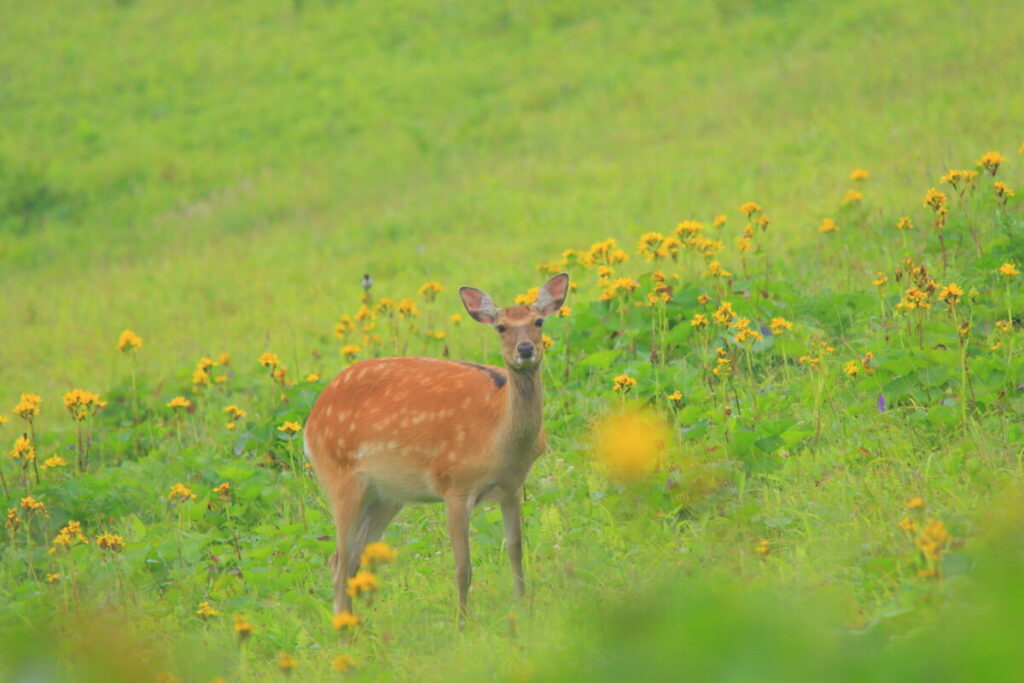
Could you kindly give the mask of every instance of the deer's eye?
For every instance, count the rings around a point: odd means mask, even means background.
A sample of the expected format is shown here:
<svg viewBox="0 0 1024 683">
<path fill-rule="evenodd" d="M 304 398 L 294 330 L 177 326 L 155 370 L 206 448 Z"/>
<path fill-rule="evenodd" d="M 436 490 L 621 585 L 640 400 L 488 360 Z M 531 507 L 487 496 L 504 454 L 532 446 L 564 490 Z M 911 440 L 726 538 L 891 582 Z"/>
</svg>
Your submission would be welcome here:
<svg viewBox="0 0 1024 683">
<path fill-rule="evenodd" d="M 544 322 L 544 318 L 540 318 L 536 320 L 535 325 L 538 327 L 542 327 Z"/>
<path fill-rule="evenodd" d="M 507 329 L 505 325 L 500 325 L 500 324 L 495 327 L 495 329 L 500 333 L 504 333 Z"/>
</svg>

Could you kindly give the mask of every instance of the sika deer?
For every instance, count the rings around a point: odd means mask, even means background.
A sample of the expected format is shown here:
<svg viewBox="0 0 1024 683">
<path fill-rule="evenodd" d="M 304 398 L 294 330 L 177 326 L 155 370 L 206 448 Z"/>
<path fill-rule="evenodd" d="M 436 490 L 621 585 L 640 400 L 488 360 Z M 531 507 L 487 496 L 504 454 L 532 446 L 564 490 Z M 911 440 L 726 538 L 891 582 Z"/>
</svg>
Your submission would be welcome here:
<svg viewBox="0 0 1024 683">
<path fill-rule="evenodd" d="M 521 499 L 523 482 L 534 460 L 545 450 L 546 441 L 542 421 L 542 393 L 540 368 L 543 352 L 541 327 L 545 318 L 559 311 L 568 291 L 568 275 L 561 272 L 539 289 L 537 303 L 498 309 L 488 294 L 466 286 L 459 291 L 469 315 L 499 332 L 506 369 L 472 363 L 413 357 L 376 359 L 357 362 L 340 373 L 323 392 L 312 409 L 305 428 L 305 450 L 333 507 L 338 548 L 331 558 L 335 613 L 350 609 L 347 580 L 356 573 L 365 544 L 378 540 L 393 517 L 406 503 L 443 502 L 454 555 L 461 621 L 465 617 L 471 574 L 468 538 L 470 512 L 480 502 L 495 501 L 501 505 L 506 546 L 518 596 L 526 593 L 522 570 Z"/>
</svg>

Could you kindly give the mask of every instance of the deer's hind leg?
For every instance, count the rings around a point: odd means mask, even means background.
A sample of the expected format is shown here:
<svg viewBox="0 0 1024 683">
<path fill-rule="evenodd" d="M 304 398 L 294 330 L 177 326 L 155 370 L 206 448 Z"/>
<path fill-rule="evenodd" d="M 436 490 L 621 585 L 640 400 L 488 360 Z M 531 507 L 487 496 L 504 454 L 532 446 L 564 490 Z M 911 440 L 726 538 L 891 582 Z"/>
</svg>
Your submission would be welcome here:
<svg viewBox="0 0 1024 683">
<path fill-rule="evenodd" d="M 329 563 L 332 571 L 333 587 L 333 609 L 336 614 L 351 609 L 351 600 L 346 591 L 349 574 L 348 569 L 350 565 L 362 513 L 367 497 L 367 486 L 357 477 L 348 477 L 345 483 L 330 493 L 336 529 L 336 551 L 331 555 Z M 357 559 L 361 548 L 354 552 Z"/>
<path fill-rule="evenodd" d="M 363 550 L 367 544 L 372 543 L 380 539 L 387 526 L 402 507 L 399 503 L 386 502 L 376 497 L 372 492 L 368 492 L 364 499 L 363 505 L 360 511 L 358 522 L 354 529 L 348 546 L 349 550 L 347 564 L 347 577 L 354 576 L 359 569 Z"/>
</svg>

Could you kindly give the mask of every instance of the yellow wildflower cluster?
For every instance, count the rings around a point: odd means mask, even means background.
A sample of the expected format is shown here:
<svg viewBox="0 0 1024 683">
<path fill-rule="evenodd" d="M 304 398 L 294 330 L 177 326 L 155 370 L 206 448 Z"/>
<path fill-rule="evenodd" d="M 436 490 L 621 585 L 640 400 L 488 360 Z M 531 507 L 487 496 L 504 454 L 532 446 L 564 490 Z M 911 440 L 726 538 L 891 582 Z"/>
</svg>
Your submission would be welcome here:
<svg viewBox="0 0 1024 683">
<path fill-rule="evenodd" d="M 182 396 L 178 396 L 171 399 L 166 405 L 168 407 L 174 409 L 180 408 L 185 409 L 190 408 L 192 404 L 189 400 Z"/>
<path fill-rule="evenodd" d="M 332 616 L 332 628 L 337 631 L 352 630 L 361 623 L 361 619 L 356 615 L 346 610 Z"/>
<path fill-rule="evenodd" d="M 939 288 L 937 292 L 937 298 L 951 306 L 959 302 L 960 298 L 964 293 L 957 283 L 950 283 Z"/>
<path fill-rule="evenodd" d="M 930 519 L 924 525 L 915 541 L 917 546 L 928 560 L 935 561 L 939 560 L 952 538 L 942 520 Z"/>
<path fill-rule="evenodd" d="M 31 422 L 34 417 L 40 414 L 40 406 L 42 399 L 37 395 L 30 393 L 22 393 L 19 402 L 12 410 L 12 412 L 27 421 Z"/>
<path fill-rule="evenodd" d="M 539 287 L 533 287 L 524 294 L 517 295 L 514 300 L 515 304 L 520 305 L 529 305 L 535 303 L 539 294 Z"/>
<path fill-rule="evenodd" d="M 16 460 L 22 460 L 26 463 L 35 460 L 36 452 L 31 440 L 27 434 L 23 434 L 15 440 L 10 451 L 10 456 Z"/>
<path fill-rule="evenodd" d="M 213 493 L 217 494 L 220 500 L 224 502 L 230 502 L 231 498 L 231 486 L 230 482 L 224 482 L 213 489 Z"/>
<path fill-rule="evenodd" d="M 143 340 L 130 329 L 126 329 L 121 333 L 115 348 L 116 350 L 127 353 L 137 351 L 143 344 Z"/>
<path fill-rule="evenodd" d="M 1003 275 L 1007 277 L 1015 277 L 1020 274 L 1020 272 L 1015 264 L 1007 262 L 1003 264 L 998 268 L 998 272 Z"/>
<path fill-rule="evenodd" d="M 714 322 L 723 325 L 728 325 L 736 316 L 731 303 L 727 301 L 723 301 L 718 308 L 712 315 Z"/>
<path fill-rule="evenodd" d="M 44 461 L 42 467 L 44 471 L 60 467 L 64 467 L 68 465 L 67 461 L 59 456 L 52 456 Z"/>
<path fill-rule="evenodd" d="M 245 615 L 234 615 L 233 620 L 233 629 L 240 642 L 243 642 L 254 633 L 254 628 Z"/>
<path fill-rule="evenodd" d="M 418 293 L 428 302 L 433 302 L 438 294 L 443 291 L 443 287 L 439 282 L 433 281 L 428 281 L 419 288 Z"/>
<path fill-rule="evenodd" d="M 398 557 L 398 552 L 385 543 L 381 542 L 375 542 L 366 545 L 361 555 L 360 562 L 362 567 L 368 570 L 372 570 L 383 564 L 388 564 L 394 561 Z"/>
<path fill-rule="evenodd" d="M 99 409 L 107 405 L 107 402 L 102 400 L 98 394 L 77 389 L 73 389 L 62 396 L 66 408 L 76 421 L 83 421 L 93 414 Z"/>
<path fill-rule="evenodd" d="M 618 296 L 627 296 L 632 293 L 639 287 L 639 283 L 635 280 L 631 278 L 619 278 L 607 284 L 598 299 L 605 301 L 610 300 Z"/>
<path fill-rule="evenodd" d="M 750 319 L 743 317 L 738 317 L 730 323 L 730 327 L 737 331 L 734 340 L 738 343 L 745 345 L 747 342 L 762 341 L 763 337 L 759 331 L 750 327 Z"/>
<path fill-rule="evenodd" d="M 614 377 L 612 390 L 617 392 L 620 391 L 624 394 L 627 394 L 637 386 L 637 380 L 624 373 Z"/>
<path fill-rule="evenodd" d="M 695 314 L 691 320 L 690 325 L 698 329 L 698 330 L 703 329 L 709 324 L 708 318 L 702 314 Z"/>
<path fill-rule="evenodd" d="M 898 221 L 896 225 L 897 229 L 902 230 L 908 230 L 913 228 L 913 224 L 912 220 L 908 217 L 901 217 Z"/>
<path fill-rule="evenodd" d="M 726 349 L 720 347 L 716 349 L 716 364 L 712 371 L 715 376 L 720 378 L 724 378 L 729 376 L 733 369 L 731 357 Z"/>
<path fill-rule="evenodd" d="M 671 429 L 660 415 L 653 411 L 631 407 L 619 412 L 603 417 L 592 428 L 591 438 L 595 456 L 612 478 L 625 482 L 636 482 L 648 476 L 662 464 L 671 440 Z"/>
<path fill-rule="evenodd" d="M 773 335 L 780 335 L 785 331 L 789 331 L 793 329 L 793 323 L 781 317 L 772 317 L 769 322 L 769 327 Z"/>
<path fill-rule="evenodd" d="M 833 219 L 829 218 L 824 218 L 818 229 L 821 233 L 836 232 L 840 230 L 839 226 L 835 223 Z"/>
<path fill-rule="evenodd" d="M 124 542 L 121 536 L 112 534 L 104 533 L 97 537 L 96 538 L 97 547 L 103 550 L 116 553 L 123 551 L 125 546 Z"/>
<path fill-rule="evenodd" d="M 33 513 L 48 517 L 46 504 L 42 501 L 40 501 L 31 496 L 27 496 L 20 499 L 20 507 L 28 513 Z"/>
<path fill-rule="evenodd" d="M 959 189 L 962 183 L 965 189 L 974 187 L 977 172 L 972 170 L 957 170 L 949 169 L 940 179 L 940 183 L 951 185 L 955 191 Z"/>
<path fill-rule="evenodd" d="M 167 496 L 168 500 L 175 501 L 179 501 L 183 502 L 196 499 L 197 497 L 190 489 L 180 482 L 173 484 Z"/>
<path fill-rule="evenodd" d="M 753 202 L 746 202 L 740 205 L 739 210 L 742 213 L 749 219 L 754 213 L 761 211 L 761 207 L 757 204 Z"/>
<path fill-rule="evenodd" d="M 199 603 L 196 613 L 201 618 L 205 620 L 207 617 L 219 615 L 220 611 L 212 607 L 208 601 L 203 601 Z"/>
<path fill-rule="evenodd" d="M 362 351 L 361 347 L 355 344 L 347 344 L 340 349 L 340 353 L 347 361 L 351 361 Z"/>
<path fill-rule="evenodd" d="M 292 435 L 302 430 L 302 426 L 300 423 L 292 421 L 286 421 L 278 427 L 278 431 L 284 432 L 285 434 Z"/>
<path fill-rule="evenodd" d="M 75 544 L 88 544 L 89 540 L 82 531 L 81 523 L 77 521 L 69 521 L 67 525 L 60 530 L 52 542 L 53 546 L 50 550 L 51 554 L 59 549 L 66 549 L 71 547 Z"/>
<path fill-rule="evenodd" d="M 867 179 L 870 177 L 870 173 L 866 170 L 862 168 L 856 168 L 850 173 L 849 179 L 853 181 L 862 181 Z"/>
<path fill-rule="evenodd" d="M 863 193 L 857 190 L 848 189 L 845 194 L 842 202 L 844 205 L 859 204 L 863 197 Z"/>
<path fill-rule="evenodd" d="M 247 414 L 247 412 L 236 405 L 232 404 L 225 407 L 224 411 L 231 420 L 239 420 L 245 418 Z"/>
<path fill-rule="evenodd" d="M 278 656 L 277 664 L 279 669 L 286 675 L 290 675 L 297 665 L 296 659 L 288 652 L 281 652 Z"/>
<path fill-rule="evenodd" d="M 419 316 L 419 312 L 418 308 L 413 300 L 409 298 L 404 298 L 398 305 L 396 309 L 399 315 L 404 318 L 414 318 Z"/>
<path fill-rule="evenodd" d="M 349 596 L 354 597 L 358 597 L 364 594 L 369 594 L 378 589 L 379 585 L 376 576 L 370 571 L 363 570 L 356 573 L 356 575 L 348 579 L 346 591 Z"/>
<path fill-rule="evenodd" d="M 995 176 L 1001 163 L 1004 161 L 1004 157 L 998 152 L 994 151 L 989 151 L 982 156 L 977 163 L 978 168 L 982 168 L 988 172 L 993 176 Z"/>
</svg>

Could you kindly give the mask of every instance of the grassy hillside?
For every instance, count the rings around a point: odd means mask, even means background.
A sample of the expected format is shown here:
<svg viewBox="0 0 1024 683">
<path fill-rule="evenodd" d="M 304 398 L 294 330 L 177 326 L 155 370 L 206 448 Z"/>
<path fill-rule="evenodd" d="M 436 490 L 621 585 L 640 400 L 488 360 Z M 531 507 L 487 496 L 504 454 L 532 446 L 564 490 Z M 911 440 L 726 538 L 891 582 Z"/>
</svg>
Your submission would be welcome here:
<svg viewBox="0 0 1024 683">
<path fill-rule="evenodd" d="M 5 527 L 0 543 L 0 674 L 53 673 L 55 651 L 72 680 L 145 680 L 167 671 L 184 680 L 277 678 L 281 652 L 296 657 L 299 680 L 331 678 L 334 656 L 354 656 L 357 676 L 406 680 L 668 677 L 864 680 L 1010 678 L 1024 596 L 1020 596 L 1024 362 L 1020 353 L 1024 228 L 1017 198 L 997 191 L 1023 185 L 1024 29 L 1011 2 L 816 3 L 727 0 L 674 3 L 222 2 L 0 3 L 0 273 L 0 406 L 8 412 L 26 391 L 43 397 L 39 415 L 0 421 Z M 473 614 L 464 634 L 455 629 L 451 560 L 439 507 L 406 508 L 384 539 L 400 551 L 351 638 L 330 629 L 331 515 L 284 422 L 303 423 L 313 399 L 339 369 L 359 358 L 405 353 L 499 362 L 493 332 L 468 320 L 455 294 L 458 284 L 478 285 L 504 305 L 564 267 L 577 284 L 567 317 L 549 321 L 546 420 L 551 448 L 528 479 L 525 521 L 530 599 L 513 602 L 496 508 L 477 511 L 473 527 Z M 591 456 L 591 425 L 602 413 L 635 403 L 650 405 L 671 427 L 671 444 L 640 480 L 624 484 Z M 76 424 L 61 399 L 72 387 L 98 392 L 108 405 Z M 113 350 L 124 328 L 143 337 L 137 353 Z M 270 350 L 289 370 L 277 380 L 256 359 Z M 361 321 L 359 278 L 368 271 L 376 283 Z M 10 444 L 31 428 L 34 464 Z M 411 298 L 418 315 L 404 317 L 381 302 Z M 89 543 L 53 540 L 75 520 Z M 255 632 L 239 642 L 232 618 L 245 616 Z M 444 286 L 436 301 L 416 292 L 428 280 Z M 599 245 L 610 237 L 629 259 L 621 263 Z M 952 168 L 978 173 L 953 184 L 940 178 Z M 990 149 L 1002 152 L 998 169 L 978 162 Z M 196 376 L 197 360 L 231 357 Z M 226 429 L 228 404 L 248 413 Z M 946 193 L 931 209 L 923 202 L 930 187 Z"/>
</svg>

